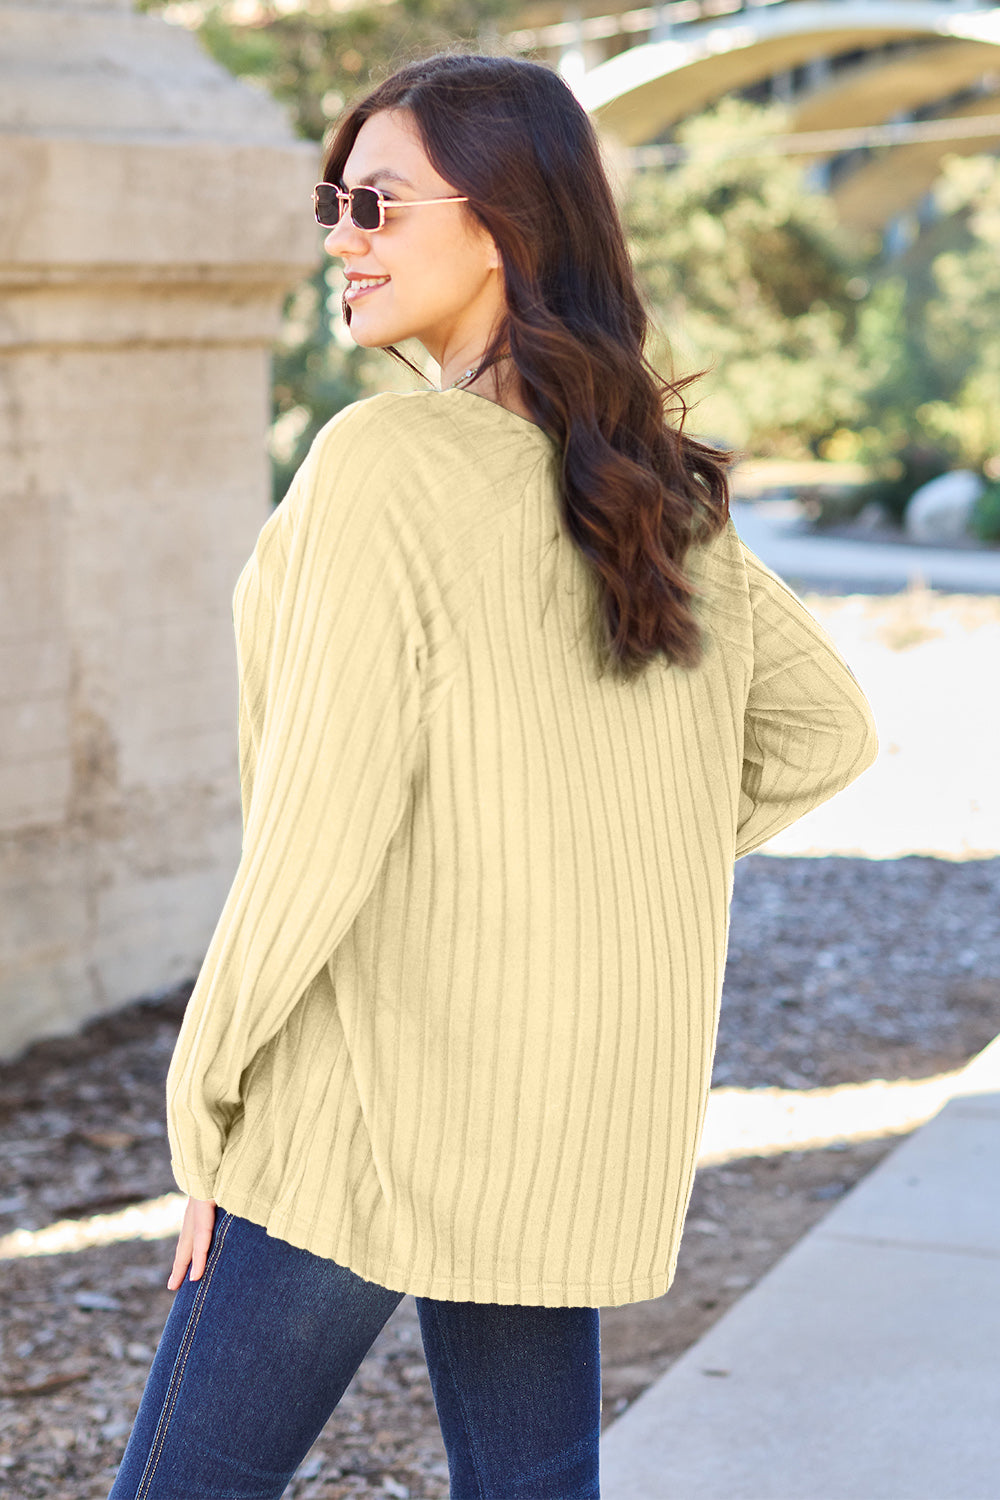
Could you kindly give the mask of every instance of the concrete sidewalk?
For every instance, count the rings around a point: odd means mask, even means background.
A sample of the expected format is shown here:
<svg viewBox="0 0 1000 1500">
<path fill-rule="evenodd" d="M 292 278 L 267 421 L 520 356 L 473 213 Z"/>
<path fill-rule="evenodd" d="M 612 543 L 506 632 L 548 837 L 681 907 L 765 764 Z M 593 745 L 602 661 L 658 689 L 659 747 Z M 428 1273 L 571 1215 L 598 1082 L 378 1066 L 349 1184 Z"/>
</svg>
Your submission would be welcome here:
<svg viewBox="0 0 1000 1500">
<path fill-rule="evenodd" d="M 878 591 L 905 589 L 910 581 L 919 577 L 929 588 L 964 593 L 1000 593 L 1000 548 L 954 549 L 825 537 L 804 531 L 801 514 L 795 505 L 781 502 L 731 502 L 732 519 L 742 540 L 763 562 L 799 592 L 799 584 L 838 582 L 860 591 L 874 585 Z"/>
<path fill-rule="evenodd" d="M 964 1071 L 955 1094 L 940 1113 L 893 1151 L 607 1430 L 601 1442 L 603 1500 L 996 1500 L 1000 1495 L 1000 1037 Z"/>
</svg>

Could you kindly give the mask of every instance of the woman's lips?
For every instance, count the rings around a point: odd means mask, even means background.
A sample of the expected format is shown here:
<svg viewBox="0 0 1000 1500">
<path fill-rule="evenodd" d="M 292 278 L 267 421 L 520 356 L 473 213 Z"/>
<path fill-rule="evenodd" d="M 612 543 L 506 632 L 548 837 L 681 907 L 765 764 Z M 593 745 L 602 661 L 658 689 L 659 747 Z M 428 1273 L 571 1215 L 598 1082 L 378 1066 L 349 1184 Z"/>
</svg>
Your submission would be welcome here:
<svg viewBox="0 0 1000 1500">
<path fill-rule="evenodd" d="M 391 278 L 384 278 L 374 285 L 368 285 L 353 282 L 349 283 L 344 295 L 348 303 L 353 303 L 368 294 L 377 290 L 388 283 Z"/>
</svg>

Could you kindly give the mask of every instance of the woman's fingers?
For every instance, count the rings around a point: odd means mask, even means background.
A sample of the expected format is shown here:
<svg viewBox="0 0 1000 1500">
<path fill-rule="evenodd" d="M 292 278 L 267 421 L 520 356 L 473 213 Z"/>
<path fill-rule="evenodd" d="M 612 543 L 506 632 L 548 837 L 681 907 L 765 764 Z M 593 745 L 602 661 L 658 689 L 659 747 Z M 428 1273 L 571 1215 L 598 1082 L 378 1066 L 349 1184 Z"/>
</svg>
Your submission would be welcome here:
<svg viewBox="0 0 1000 1500">
<path fill-rule="evenodd" d="M 205 1200 L 189 1199 L 189 1207 L 193 1208 L 194 1231 L 192 1260 L 190 1276 L 190 1280 L 198 1280 L 204 1272 L 212 1237 L 215 1215 L 215 1204 L 213 1200 Z"/>
<path fill-rule="evenodd" d="M 197 1200 L 189 1197 L 185 1208 L 184 1217 L 167 1286 L 171 1290 L 176 1290 L 180 1285 L 189 1266 L 191 1280 L 199 1280 L 204 1271 L 213 1231 L 216 1205 L 214 1200 Z"/>
<path fill-rule="evenodd" d="M 171 1290 L 177 1290 L 191 1260 L 193 1237 L 193 1229 L 191 1223 L 190 1209 L 191 1199 L 185 1207 L 184 1217 L 167 1286 Z"/>
</svg>

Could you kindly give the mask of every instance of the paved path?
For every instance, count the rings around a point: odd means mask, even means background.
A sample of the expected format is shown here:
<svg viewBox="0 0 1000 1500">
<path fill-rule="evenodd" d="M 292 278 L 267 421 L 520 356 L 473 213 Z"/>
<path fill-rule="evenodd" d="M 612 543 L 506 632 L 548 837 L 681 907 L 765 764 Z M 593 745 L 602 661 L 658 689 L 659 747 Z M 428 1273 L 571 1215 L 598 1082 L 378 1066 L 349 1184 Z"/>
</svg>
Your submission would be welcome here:
<svg viewBox="0 0 1000 1500">
<path fill-rule="evenodd" d="M 906 588 L 910 581 L 919 578 L 929 587 L 946 591 L 1000 593 L 1000 550 L 988 548 L 972 550 L 935 548 L 898 543 L 877 543 L 801 534 L 801 514 L 794 505 L 777 502 L 750 503 L 733 501 L 730 508 L 736 529 L 748 547 L 798 591 L 798 583 L 833 582 L 858 585 L 858 592 L 874 585 L 878 592 Z"/>
<path fill-rule="evenodd" d="M 612 1425 L 601 1440 L 603 1500 L 1000 1500 L 1000 1037 L 963 1072 L 945 1108 L 892 1152 Z M 797 535 L 793 508 L 733 503 L 733 519 L 746 544 L 795 588 L 825 583 L 876 592 L 893 591 L 920 577 L 929 588 L 968 593 L 1000 593 L 1000 553 L 935 549 Z"/>
<path fill-rule="evenodd" d="M 996 773 L 1000 726 L 1000 694 L 984 691 L 984 684 L 1000 680 L 1000 628 L 992 613 L 968 627 L 957 602 L 949 615 L 938 593 L 930 592 L 926 638 L 919 639 L 920 594 L 913 594 L 916 641 L 892 640 L 869 613 L 867 595 L 900 592 L 915 575 L 907 569 L 918 558 L 926 581 L 948 594 L 952 588 L 981 597 L 983 607 L 992 606 L 1000 592 L 1000 551 L 947 551 L 794 534 L 803 514 L 793 501 L 770 501 L 754 505 L 733 503 L 734 522 L 749 547 L 804 597 L 813 596 L 812 608 L 855 673 L 871 703 L 879 730 L 880 753 L 875 765 L 837 796 L 802 818 L 766 845 L 767 854 L 893 858 L 916 853 L 951 858 L 984 858 L 1000 853 L 1000 778 Z M 845 594 L 828 610 L 814 596 Z"/>
<path fill-rule="evenodd" d="M 890 1154 L 607 1430 L 602 1441 L 603 1500 L 998 1500 L 1000 1481 L 1000 1037 L 969 1066 L 944 1110 Z"/>
</svg>

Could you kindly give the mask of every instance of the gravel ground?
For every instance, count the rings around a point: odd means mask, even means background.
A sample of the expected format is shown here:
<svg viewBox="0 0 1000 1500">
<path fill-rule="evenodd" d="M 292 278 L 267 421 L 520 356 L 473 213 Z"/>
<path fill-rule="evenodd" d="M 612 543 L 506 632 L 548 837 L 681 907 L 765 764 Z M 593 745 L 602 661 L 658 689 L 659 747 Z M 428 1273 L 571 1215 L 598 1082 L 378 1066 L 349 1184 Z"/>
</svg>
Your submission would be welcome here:
<svg viewBox="0 0 1000 1500">
<path fill-rule="evenodd" d="M 891 859 L 774 857 L 755 853 L 737 864 L 729 953 L 714 1084 L 808 1089 L 875 1078 L 925 1077 L 957 1067 L 988 1043 L 1000 1027 L 1000 858 L 959 860 L 919 856 Z M 105 1500 L 172 1297 L 165 1287 L 173 1239 L 137 1239 L 61 1254 L 7 1259 L 0 1289 L 0 1494 L 7 1500 Z M 95 1022 L 75 1037 L 44 1040 L 0 1069 L 0 1233 L 97 1215 L 173 1192 L 162 1107 L 165 1075 L 188 988 L 162 1000 L 136 1004 Z M 898 1141 L 898 1137 L 747 1159 L 699 1170 L 675 1283 L 663 1299 L 601 1311 L 605 1425 L 618 1414 Z M 411 1297 L 406 1297 L 388 1323 L 286 1494 L 296 1500 L 345 1500 L 349 1495 L 445 1500 L 448 1475 Z M 890 626 L 897 603 L 880 600 Z"/>
</svg>

